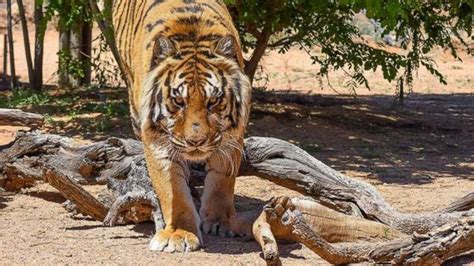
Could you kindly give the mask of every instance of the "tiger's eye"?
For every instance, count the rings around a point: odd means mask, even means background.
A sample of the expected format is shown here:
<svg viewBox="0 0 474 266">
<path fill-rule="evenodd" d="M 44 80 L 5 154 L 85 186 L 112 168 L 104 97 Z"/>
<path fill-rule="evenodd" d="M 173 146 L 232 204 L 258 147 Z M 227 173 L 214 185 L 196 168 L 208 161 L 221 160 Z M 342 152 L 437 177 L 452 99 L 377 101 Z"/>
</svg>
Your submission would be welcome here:
<svg viewBox="0 0 474 266">
<path fill-rule="evenodd" d="M 184 99 L 181 97 L 177 97 L 173 98 L 173 100 L 174 104 L 180 107 L 182 107 L 184 104 Z"/>
<path fill-rule="evenodd" d="M 208 102 L 208 106 L 211 107 L 218 103 L 219 99 L 217 97 L 213 96 L 209 98 Z"/>
</svg>

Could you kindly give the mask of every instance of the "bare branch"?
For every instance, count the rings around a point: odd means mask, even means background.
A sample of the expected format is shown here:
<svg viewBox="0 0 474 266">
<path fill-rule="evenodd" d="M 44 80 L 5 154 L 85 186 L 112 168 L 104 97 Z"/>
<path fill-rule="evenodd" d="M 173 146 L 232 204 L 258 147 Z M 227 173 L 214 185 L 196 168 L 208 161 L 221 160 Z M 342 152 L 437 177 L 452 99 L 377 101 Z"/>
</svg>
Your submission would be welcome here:
<svg viewBox="0 0 474 266">
<path fill-rule="evenodd" d="M 20 110 L 16 109 L 4 109 L 0 108 L 0 125 L 26 126 L 33 128 L 38 128 L 42 126 L 45 118 L 41 115 L 32 113 L 24 112 Z"/>
<path fill-rule="evenodd" d="M 278 264 L 278 250 L 276 239 L 301 242 L 325 259 L 332 263 L 344 263 L 368 261 L 384 263 L 439 263 L 473 248 L 474 211 L 472 207 L 472 193 L 452 204 L 441 213 L 409 214 L 395 211 L 371 185 L 351 179 L 317 160 L 299 148 L 285 141 L 269 138 L 247 138 L 245 142 L 246 161 L 240 170 L 241 175 L 253 174 L 311 196 L 307 198 L 290 199 L 283 197 L 272 200 L 263 210 L 256 210 L 237 215 L 231 225 L 233 231 L 239 234 L 252 234 L 264 249 L 264 256 L 270 264 Z M 27 177 L 33 182 L 23 184 L 30 186 L 41 176 L 60 191 L 62 195 L 73 202 L 75 206 L 71 209 L 104 221 L 106 225 L 140 222 L 154 220 L 158 231 L 164 226 L 161 210 L 147 173 L 142 144 L 138 141 L 112 138 L 105 141 L 84 145 L 78 145 L 68 138 L 36 132 L 18 133 L 16 140 L 11 144 L 0 148 L 0 177 L 0 185 L 10 184 L 18 179 L 18 186 L 22 186 L 21 177 Z M 82 188 L 80 182 L 85 184 L 107 183 L 111 197 L 106 201 L 100 201 Z M 202 183 L 202 173 L 192 173 L 192 183 L 198 185 Z M 330 244 L 342 241 L 346 244 Z"/>
<path fill-rule="evenodd" d="M 425 234 L 415 234 L 386 242 L 362 242 L 350 244 L 331 244 L 321 236 L 324 232 L 308 224 L 298 208 L 290 201 L 280 198 L 273 201 L 265 207 L 266 218 L 261 218 L 270 224 L 272 231 L 277 227 L 279 231 L 286 230 L 286 237 L 303 244 L 327 261 L 333 264 L 343 264 L 365 262 L 388 263 L 398 265 L 406 264 L 417 265 L 439 265 L 450 258 L 474 249 L 474 213 L 466 217 Z M 264 253 L 267 249 L 261 243 Z M 276 259 L 271 256 L 272 262 Z"/>
</svg>

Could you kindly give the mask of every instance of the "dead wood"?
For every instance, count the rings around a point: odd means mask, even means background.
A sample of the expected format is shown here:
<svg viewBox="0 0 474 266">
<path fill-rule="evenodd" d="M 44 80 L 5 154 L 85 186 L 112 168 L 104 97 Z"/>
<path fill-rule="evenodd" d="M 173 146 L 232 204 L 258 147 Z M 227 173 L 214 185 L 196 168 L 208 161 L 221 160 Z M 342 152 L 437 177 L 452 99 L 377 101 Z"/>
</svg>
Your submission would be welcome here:
<svg viewBox="0 0 474 266">
<path fill-rule="evenodd" d="M 44 122 L 44 117 L 41 115 L 32 113 L 24 112 L 20 110 L 16 109 L 6 109 L 0 108 L 0 125 L 22 126 L 26 126 L 32 128 L 38 128 L 42 126 Z"/>
<path fill-rule="evenodd" d="M 135 160 L 130 161 L 130 170 L 123 180 L 108 178 L 108 188 L 113 191 L 113 202 L 107 215 L 103 221 L 105 225 L 110 226 L 123 223 L 138 223 L 153 220 L 157 231 L 163 229 L 165 225 L 158 199 L 155 194 L 146 170 L 144 159 L 140 156 Z M 116 176 L 111 169 L 108 169 L 112 176 Z M 119 166 L 118 171 L 124 171 Z"/>
<path fill-rule="evenodd" d="M 465 240 L 471 241 L 474 211 L 472 207 L 474 200 L 472 193 L 457 201 L 441 212 L 422 214 L 401 213 L 392 208 L 371 185 L 350 178 L 327 166 L 296 146 L 279 139 L 253 137 L 245 140 L 245 161 L 240 170 L 240 175 L 255 175 L 312 197 L 310 198 L 287 200 L 276 205 L 274 201 L 261 212 L 257 210 L 238 216 L 231 228 L 241 228 L 241 233 L 251 233 L 262 246 L 265 257 L 270 263 L 278 263 L 278 250 L 276 239 L 301 242 L 325 259 L 333 263 L 345 263 L 366 261 L 398 263 L 423 261 L 438 262 L 473 248 Z M 158 231 L 165 226 L 159 204 L 150 182 L 144 161 L 142 144 L 137 140 L 110 138 L 104 141 L 83 145 L 76 143 L 69 138 L 37 132 L 20 132 L 13 143 L 0 148 L 0 186 L 10 190 L 32 185 L 39 179 L 44 179 L 60 191 L 63 196 L 71 201 L 69 210 L 85 214 L 103 222 L 108 226 L 126 223 L 136 223 L 153 220 Z M 80 185 L 107 184 L 106 196 L 98 201 Z M 192 168 L 191 185 L 196 186 L 202 184 L 204 173 Z M 389 241 L 377 244 L 370 242 L 358 243 L 365 240 Z M 339 241 L 354 242 L 343 245 L 330 244 Z M 444 252 L 439 243 L 449 243 Z M 448 224 L 442 231 L 439 227 Z M 405 234 L 414 235 L 409 238 Z"/>
<path fill-rule="evenodd" d="M 456 201 L 451 203 L 448 207 L 444 208 L 441 212 L 447 213 L 452 212 L 458 212 L 467 211 L 471 209 L 474 209 L 474 192 L 473 192 Z"/>
<path fill-rule="evenodd" d="M 80 213 L 86 214 L 97 220 L 102 221 L 105 217 L 108 210 L 106 206 L 105 206 L 89 193 L 77 182 L 66 173 L 60 170 L 62 166 L 58 165 L 54 166 L 53 165 L 49 166 L 45 166 L 46 168 L 44 173 L 44 177 L 45 181 L 58 190 L 65 198 L 70 200 L 75 203 L 76 207 Z"/>
<path fill-rule="evenodd" d="M 463 217 L 474 201 L 474 197 L 468 196 L 455 203 L 456 207 L 452 206 L 442 212 L 422 214 L 411 214 L 398 212 L 386 202 L 373 186 L 350 178 L 324 164 L 293 144 L 273 138 L 252 137 L 245 140 L 245 161 L 240 170 L 240 175 L 255 175 L 310 196 L 322 205 L 339 212 L 358 216 L 387 225 L 401 232 L 410 234 L 414 232 L 423 233 Z M 149 201 L 154 193 L 149 181 L 143 156 L 143 148 L 141 143 L 135 140 L 111 138 L 107 140 L 85 145 L 77 145 L 71 139 L 55 135 L 31 132 L 29 133 L 19 133 L 15 141 L 0 151 L 0 170 L 4 177 L 0 182 L 0 186 L 5 187 L 4 184 L 14 184 L 20 175 L 37 180 L 37 176 L 29 173 L 41 173 L 45 165 L 60 163 L 63 172 L 81 184 L 107 184 L 114 193 L 116 200 L 121 197 L 130 198 L 132 191 L 135 199 L 138 193 L 150 203 L 145 206 L 156 206 Z M 201 185 L 203 174 L 193 171 L 193 185 Z M 131 202 L 122 198 L 115 206 L 120 211 L 120 202 Z M 29 180 L 23 184 L 32 184 Z"/>
<path fill-rule="evenodd" d="M 36 181 L 43 179 L 43 175 L 40 171 L 36 171 L 32 168 L 33 162 L 29 161 L 29 158 L 23 158 L 13 162 L 5 165 L 4 168 L 5 175 L 0 176 L 0 186 L 9 191 L 18 191 L 22 188 L 33 187 L 36 183 Z"/>
<path fill-rule="evenodd" d="M 313 232 L 317 232 L 321 238 L 330 243 L 344 242 L 379 241 L 384 241 L 393 240 L 407 235 L 405 235 L 390 227 L 376 222 L 336 212 L 319 204 L 313 200 L 308 198 L 297 198 L 279 197 L 270 201 L 265 207 L 253 224 L 252 229 L 252 234 L 256 241 L 261 245 L 264 257 L 268 264 L 279 264 L 278 249 L 276 239 L 294 242 L 300 242 L 299 236 L 292 232 L 287 225 L 281 223 L 281 218 L 286 211 L 298 212 L 298 218 L 301 218 L 307 229 Z"/>
<path fill-rule="evenodd" d="M 274 264 L 278 259 L 278 251 L 275 244 L 267 239 L 272 239 L 272 231 L 277 238 L 294 240 L 305 245 L 328 262 L 335 264 L 343 264 L 365 262 L 388 263 L 398 265 L 408 264 L 413 265 L 440 265 L 450 258 L 474 249 L 474 215 L 472 214 L 461 219 L 433 230 L 426 234 L 419 234 L 415 233 L 410 236 L 401 237 L 391 241 L 374 243 L 370 242 L 363 242 L 348 244 L 331 244 L 321 235 L 325 233 L 310 225 L 300 211 L 301 203 L 282 197 L 273 200 L 265 206 L 264 212 L 256 222 L 261 224 L 264 220 L 265 227 L 256 237 L 261 246 L 268 264 Z M 267 233 L 264 237 L 260 236 Z"/>
<path fill-rule="evenodd" d="M 246 160 L 240 170 L 239 175 L 254 175 L 266 179 L 275 183 L 310 196 L 323 205 L 340 212 L 361 217 L 388 225 L 404 233 L 412 233 L 416 231 L 420 233 L 426 232 L 434 229 L 449 222 L 456 221 L 465 214 L 461 213 L 450 213 L 450 208 L 443 212 L 424 214 L 415 214 L 403 213 L 396 210 L 388 203 L 384 199 L 374 187 L 367 183 L 353 179 L 331 168 L 296 146 L 285 141 L 273 138 L 252 137 L 245 140 L 245 152 Z M 472 206 L 474 197 L 465 197 L 463 201 L 456 203 Z"/>
<path fill-rule="evenodd" d="M 255 221 L 252 228 L 252 233 L 254 238 L 261 246 L 264 258 L 268 265 L 280 265 L 281 263 L 279 257 L 278 245 L 271 227 L 269 219 L 270 219 L 266 212 L 262 212 Z M 277 226 L 274 226 L 274 231 Z"/>
<path fill-rule="evenodd" d="M 350 216 L 330 209 L 316 202 L 310 198 L 295 198 L 291 199 L 292 205 L 299 211 L 307 224 L 315 231 L 320 232 L 320 235 L 327 241 L 331 243 L 344 242 L 377 241 L 383 241 L 392 240 L 404 236 L 404 234 L 391 227 L 381 223 L 358 217 Z"/>
</svg>

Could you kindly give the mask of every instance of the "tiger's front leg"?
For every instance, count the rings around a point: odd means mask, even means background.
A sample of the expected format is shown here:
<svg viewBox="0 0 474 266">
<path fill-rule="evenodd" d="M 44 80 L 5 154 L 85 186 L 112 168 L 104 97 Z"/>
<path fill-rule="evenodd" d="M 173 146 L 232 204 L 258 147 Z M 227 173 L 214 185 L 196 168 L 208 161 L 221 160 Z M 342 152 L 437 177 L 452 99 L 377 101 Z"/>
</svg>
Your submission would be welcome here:
<svg viewBox="0 0 474 266">
<path fill-rule="evenodd" d="M 202 230 L 204 234 L 211 234 L 226 237 L 232 237 L 235 235 L 231 230 L 231 219 L 235 218 L 234 197 L 234 192 L 235 178 L 238 173 L 241 161 L 241 153 L 236 149 L 226 151 L 227 156 L 217 151 L 209 160 L 207 164 L 207 169 L 208 173 L 205 180 L 204 190 L 201 199 L 201 206 L 200 211 Z"/>
<path fill-rule="evenodd" d="M 164 229 L 156 233 L 150 243 L 150 249 L 155 251 L 178 252 L 194 251 L 200 248 L 202 242 L 202 238 L 199 229 L 199 216 L 193 202 L 189 187 L 186 180 L 188 175 L 187 169 L 182 165 L 167 158 L 166 154 L 162 156 L 158 148 L 154 148 L 145 142 L 145 155 L 148 169 L 151 180 L 159 200 L 166 225 Z"/>
</svg>

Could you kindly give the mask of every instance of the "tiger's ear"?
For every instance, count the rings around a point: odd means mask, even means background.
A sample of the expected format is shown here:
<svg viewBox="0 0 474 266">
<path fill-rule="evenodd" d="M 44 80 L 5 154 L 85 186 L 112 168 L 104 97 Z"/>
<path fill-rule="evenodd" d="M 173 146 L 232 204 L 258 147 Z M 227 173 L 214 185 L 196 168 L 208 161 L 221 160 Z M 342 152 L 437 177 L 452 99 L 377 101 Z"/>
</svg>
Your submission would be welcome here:
<svg viewBox="0 0 474 266">
<path fill-rule="evenodd" d="M 236 58 L 237 48 L 237 43 L 235 39 L 232 35 L 228 35 L 223 37 L 217 42 L 215 49 L 215 52 L 230 59 L 234 59 Z"/>
<path fill-rule="evenodd" d="M 156 40 L 153 49 L 153 53 L 152 57 L 151 68 L 155 67 L 160 62 L 176 53 L 176 48 L 172 41 L 168 38 L 164 36 L 159 36 Z"/>
</svg>

